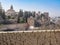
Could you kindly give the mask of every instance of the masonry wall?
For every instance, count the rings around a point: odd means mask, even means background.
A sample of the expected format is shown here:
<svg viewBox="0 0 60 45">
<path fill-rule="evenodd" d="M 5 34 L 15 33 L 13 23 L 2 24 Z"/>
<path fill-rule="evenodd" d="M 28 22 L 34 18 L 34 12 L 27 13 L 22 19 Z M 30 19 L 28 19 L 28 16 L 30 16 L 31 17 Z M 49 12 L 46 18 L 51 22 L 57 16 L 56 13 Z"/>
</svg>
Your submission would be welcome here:
<svg viewBox="0 0 60 45">
<path fill-rule="evenodd" d="M 48 31 L 42 32 L 44 31 L 40 32 L 35 32 L 31 31 L 33 32 L 14 32 L 10 33 L 12 32 L 8 33 L 10 32 L 5 33 L 1 32 L 3 33 L 0 33 L 0 45 L 60 45 L 60 31 Z"/>
</svg>

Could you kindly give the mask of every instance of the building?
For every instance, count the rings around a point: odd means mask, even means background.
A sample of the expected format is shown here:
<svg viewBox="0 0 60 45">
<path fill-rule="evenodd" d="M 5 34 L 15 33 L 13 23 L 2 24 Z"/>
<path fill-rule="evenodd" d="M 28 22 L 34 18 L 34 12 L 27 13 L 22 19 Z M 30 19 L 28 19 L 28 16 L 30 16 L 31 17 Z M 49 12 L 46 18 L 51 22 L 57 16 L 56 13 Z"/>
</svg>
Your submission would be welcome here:
<svg viewBox="0 0 60 45">
<path fill-rule="evenodd" d="M 15 16 L 16 14 L 15 10 L 13 9 L 13 5 L 11 5 L 10 9 L 7 10 L 6 15 L 7 16 Z"/>
<path fill-rule="evenodd" d="M 52 19 L 52 23 L 53 22 L 56 24 L 60 25 L 60 17 L 56 17 Z"/>
<path fill-rule="evenodd" d="M 49 15 L 47 11 L 47 13 L 45 12 L 46 13 L 41 13 L 41 14 L 40 13 L 36 14 L 37 15 L 36 19 L 36 21 L 42 24 L 42 25 L 47 23 L 49 20 Z M 38 15 L 38 14 L 40 14 L 40 15 Z"/>
<path fill-rule="evenodd" d="M 9 8 L 5 14 L 6 14 L 6 17 L 8 20 L 9 21 L 12 23 L 17 23 L 17 12 L 15 12 L 15 9 L 14 11 L 12 4 L 10 8 L 10 10 Z"/>
</svg>

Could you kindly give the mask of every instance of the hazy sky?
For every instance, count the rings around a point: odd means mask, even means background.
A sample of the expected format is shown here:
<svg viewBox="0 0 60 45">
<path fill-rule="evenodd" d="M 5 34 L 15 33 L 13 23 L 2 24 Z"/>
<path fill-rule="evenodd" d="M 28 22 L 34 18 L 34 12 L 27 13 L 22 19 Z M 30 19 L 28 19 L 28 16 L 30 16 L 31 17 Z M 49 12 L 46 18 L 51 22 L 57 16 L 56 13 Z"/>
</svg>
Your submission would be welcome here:
<svg viewBox="0 0 60 45">
<path fill-rule="evenodd" d="M 5 11 L 9 9 L 12 4 L 13 6 L 15 11 L 19 11 L 19 9 L 21 9 L 29 11 L 38 11 L 45 12 L 49 12 L 49 16 L 53 17 L 54 16 L 60 16 L 60 0 L 0 0 L 0 1 L 2 4 L 3 9 L 5 9 Z"/>
</svg>

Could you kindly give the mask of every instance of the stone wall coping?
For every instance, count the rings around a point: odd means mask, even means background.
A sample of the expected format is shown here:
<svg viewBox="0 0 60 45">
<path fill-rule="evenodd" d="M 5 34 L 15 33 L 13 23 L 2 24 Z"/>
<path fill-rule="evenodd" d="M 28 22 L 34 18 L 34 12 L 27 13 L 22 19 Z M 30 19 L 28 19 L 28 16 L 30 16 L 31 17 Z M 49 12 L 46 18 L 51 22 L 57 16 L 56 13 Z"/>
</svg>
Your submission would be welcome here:
<svg viewBox="0 0 60 45">
<path fill-rule="evenodd" d="M 55 31 L 60 31 L 60 29 L 55 29 L 57 30 L 34 30 L 22 31 L 0 31 L 0 33 L 18 33 L 16 32 L 20 33 L 31 32 L 55 32 L 53 31 L 57 32 Z"/>
</svg>

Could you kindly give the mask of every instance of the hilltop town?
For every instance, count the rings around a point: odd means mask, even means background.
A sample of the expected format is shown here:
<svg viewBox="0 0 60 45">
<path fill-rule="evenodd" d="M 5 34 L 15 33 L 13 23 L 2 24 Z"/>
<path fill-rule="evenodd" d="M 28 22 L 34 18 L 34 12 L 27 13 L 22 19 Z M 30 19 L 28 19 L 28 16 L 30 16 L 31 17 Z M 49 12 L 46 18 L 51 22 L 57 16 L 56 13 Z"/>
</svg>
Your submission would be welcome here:
<svg viewBox="0 0 60 45">
<path fill-rule="evenodd" d="M 12 27 L 13 28 L 12 24 L 13 25 L 16 27 L 13 29 L 22 30 L 27 30 L 31 29 L 29 30 L 34 29 L 36 30 L 37 28 L 38 30 L 42 29 L 40 30 L 45 29 L 59 29 L 60 27 L 59 23 L 55 23 L 55 21 L 51 19 L 50 15 L 49 17 L 49 12 L 40 13 L 42 12 L 38 11 L 39 12 L 31 11 L 24 11 L 20 9 L 20 11 L 18 12 L 15 11 L 13 7 L 13 5 L 11 5 L 10 9 L 8 9 L 5 13 L 5 11 L 2 7 L 1 2 L 0 5 L 0 27 L 2 25 L 7 25 L 7 28 L 10 24 L 11 25 L 9 28 L 9 30 L 11 26 Z M 2 26 L 2 27 L 3 27 L 4 26 Z"/>
</svg>

